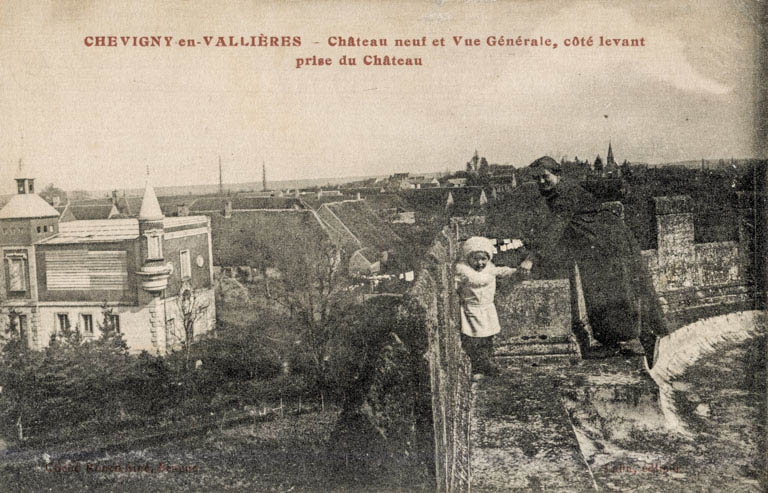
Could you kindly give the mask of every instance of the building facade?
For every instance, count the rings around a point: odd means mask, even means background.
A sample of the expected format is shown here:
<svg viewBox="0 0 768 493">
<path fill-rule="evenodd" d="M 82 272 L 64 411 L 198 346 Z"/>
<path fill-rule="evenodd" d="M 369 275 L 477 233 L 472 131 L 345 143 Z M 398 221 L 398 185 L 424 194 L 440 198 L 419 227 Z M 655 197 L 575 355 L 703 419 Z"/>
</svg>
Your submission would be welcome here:
<svg viewBox="0 0 768 493">
<path fill-rule="evenodd" d="M 216 324 L 210 222 L 207 216 L 164 217 L 152 187 L 147 183 L 138 218 L 125 219 L 85 220 L 59 222 L 59 212 L 34 193 L 34 179 L 18 176 L 18 194 L 0 210 L 0 256 L 4 260 L 0 273 L 0 302 L 30 348 L 42 349 L 48 345 L 52 336 L 66 329 L 78 329 L 85 338 L 97 338 L 104 323 L 111 323 L 122 335 L 132 352 L 164 353 L 183 341 L 211 330 Z"/>
</svg>

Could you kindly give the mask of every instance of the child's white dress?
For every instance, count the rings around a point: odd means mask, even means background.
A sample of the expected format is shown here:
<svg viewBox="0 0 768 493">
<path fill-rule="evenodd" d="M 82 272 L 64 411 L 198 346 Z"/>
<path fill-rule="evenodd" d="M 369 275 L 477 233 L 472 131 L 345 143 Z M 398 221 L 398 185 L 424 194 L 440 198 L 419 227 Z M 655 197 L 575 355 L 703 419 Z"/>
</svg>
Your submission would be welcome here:
<svg viewBox="0 0 768 493">
<path fill-rule="evenodd" d="M 471 337 L 487 337 L 500 333 L 500 326 L 494 302 L 496 287 L 496 277 L 512 275 L 517 269 L 506 267 L 498 267 L 489 261 L 482 271 L 476 271 L 466 263 L 462 262 L 456 265 L 456 279 L 461 305 L 461 333 Z"/>
</svg>

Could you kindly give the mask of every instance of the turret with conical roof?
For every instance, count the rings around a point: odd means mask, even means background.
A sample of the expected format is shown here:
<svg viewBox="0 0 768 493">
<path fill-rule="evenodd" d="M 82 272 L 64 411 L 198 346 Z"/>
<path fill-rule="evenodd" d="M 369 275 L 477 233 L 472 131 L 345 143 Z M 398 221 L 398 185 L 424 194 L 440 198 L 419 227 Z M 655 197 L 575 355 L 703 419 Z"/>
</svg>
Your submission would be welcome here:
<svg viewBox="0 0 768 493">
<path fill-rule="evenodd" d="M 138 217 L 139 221 L 162 221 L 164 216 L 153 188 L 148 178 L 146 183 L 141 206 Z"/>
<path fill-rule="evenodd" d="M 148 175 L 138 219 L 141 244 L 141 255 L 142 267 L 137 273 L 140 279 L 144 290 L 155 296 L 159 295 L 167 286 L 172 269 L 165 262 L 163 253 L 164 233 L 164 217 Z"/>
</svg>

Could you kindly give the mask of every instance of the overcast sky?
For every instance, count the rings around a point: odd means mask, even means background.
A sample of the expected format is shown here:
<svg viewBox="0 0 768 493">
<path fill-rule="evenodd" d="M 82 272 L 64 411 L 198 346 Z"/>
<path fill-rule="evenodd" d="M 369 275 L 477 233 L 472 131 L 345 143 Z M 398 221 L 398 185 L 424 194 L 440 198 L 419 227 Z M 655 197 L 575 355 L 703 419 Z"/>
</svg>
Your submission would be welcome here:
<svg viewBox="0 0 768 493">
<path fill-rule="evenodd" d="M 457 170 L 477 151 L 491 162 L 524 165 L 544 154 L 594 159 L 598 152 L 604 157 L 610 138 L 617 159 L 653 163 L 693 159 L 754 156 L 756 35 L 750 1 L 641 2 L 423 1 L 372 3 L 345 1 L 295 2 L 223 1 L 218 9 L 193 1 L 155 1 L 119 8 L 116 2 L 2 0 L 0 10 L 0 193 L 10 193 L 19 158 L 32 168 L 40 186 L 52 182 L 66 189 L 105 189 L 142 186 L 148 165 L 155 185 L 216 183 L 221 155 L 225 182 L 260 181 L 262 161 L 271 180 Z M 301 36 L 301 47 L 128 47 L 100 48 L 84 46 L 85 36 L 173 35 L 173 44 L 184 37 L 260 35 Z M 588 35 L 645 39 L 645 48 L 564 47 L 563 39 Z M 487 36 L 550 37 L 559 48 L 488 47 Z M 388 38 L 388 48 L 329 48 L 328 36 Z M 422 57 L 422 67 L 368 67 L 361 64 L 363 55 Z M 394 38 L 445 39 L 446 47 L 395 48 Z M 333 66 L 296 68 L 296 57 L 331 57 Z M 453 46 L 453 36 L 480 38 L 481 47 Z M 358 57 L 357 67 L 340 67 L 337 60 L 343 55 Z"/>
</svg>

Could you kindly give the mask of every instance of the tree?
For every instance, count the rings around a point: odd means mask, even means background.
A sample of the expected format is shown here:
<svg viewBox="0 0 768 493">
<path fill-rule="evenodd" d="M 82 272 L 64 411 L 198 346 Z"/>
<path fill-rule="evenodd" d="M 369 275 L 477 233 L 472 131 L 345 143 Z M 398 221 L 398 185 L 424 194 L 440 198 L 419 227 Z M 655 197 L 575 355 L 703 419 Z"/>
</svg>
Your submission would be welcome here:
<svg viewBox="0 0 768 493">
<path fill-rule="evenodd" d="M 478 174 L 482 176 L 488 176 L 490 173 L 490 167 L 485 157 L 480 158 L 480 163 L 478 169 Z"/>
<path fill-rule="evenodd" d="M 630 163 L 625 159 L 620 168 L 620 175 L 625 179 L 630 179 L 632 176 L 632 172 Z"/>
<path fill-rule="evenodd" d="M 50 182 L 38 195 L 45 200 L 50 203 L 54 203 L 55 202 L 54 198 L 57 198 L 63 201 L 66 199 L 67 195 L 65 191 L 55 186 Z"/>
<path fill-rule="evenodd" d="M 101 335 L 95 339 L 84 337 L 77 326 L 73 328 L 65 327 L 51 337 L 50 345 L 42 352 L 28 349 L 24 336 L 10 317 L 4 335 L 4 345 L 0 354 L 0 383 L 3 397 L 0 401 L 0 413 L 7 437 L 9 424 L 15 428 L 14 435 L 20 440 L 27 438 L 31 431 L 38 435 L 72 425 L 80 425 L 90 421 L 107 422 L 122 418 L 124 403 L 131 401 L 125 383 L 130 361 L 126 344 L 114 326 L 112 310 L 103 305 L 105 323 L 100 324 Z"/>
<path fill-rule="evenodd" d="M 34 397 L 36 369 L 39 363 L 39 359 L 36 354 L 31 353 L 20 329 L 18 321 L 18 315 L 12 308 L 0 311 L 0 337 L 2 341 L 2 351 L 0 351 L 0 384 L 3 397 L 0 413 L 8 419 L 3 419 L 5 427 L 15 428 L 15 435 L 19 441 L 25 440 L 26 436 L 24 431 L 27 418 L 31 413 L 37 404 Z"/>
<path fill-rule="evenodd" d="M 603 162 L 601 157 L 599 155 L 595 158 L 594 165 L 594 170 L 598 172 L 602 172 L 604 168 Z"/>
<path fill-rule="evenodd" d="M 479 161 L 479 157 L 477 153 L 477 151 L 476 150 L 471 160 L 466 163 L 466 171 L 469 173 L 477 173 L 478 171 Z"/>
<path fill-rule="evenodd" d="M 175 324 L 167 327 L 167 334 L 172 340 L 168 342 L 172 350 L 180 350 L 183 354 L 183 367 L 186 377 L 191 369 L 191 360 L 192 348 L 195 338 L 195 322 L 203 318 L 207 312 L 209 305 L 207 301 L 201 299 L 195 291 L 183 285 L 176 299 L 176 308 L 181 320 L 180 326 Z"/>
<path fill-rule="evenodd" d="M 333 330 L 329 320 L 333 312 L 341 306 L 345 299 L 344 283 L 341 278 L 345 277 L 342 260 L 342 249 L 328 241 L 323 241 L 317 248 L 306 251 L 280 266 L 284 291 L 291 308 L 292 318 L 299 323 L 299 330 L 308 350 L 318 377 L 323 380 L 327 370 L 326 355 Z"/>
</svg>

